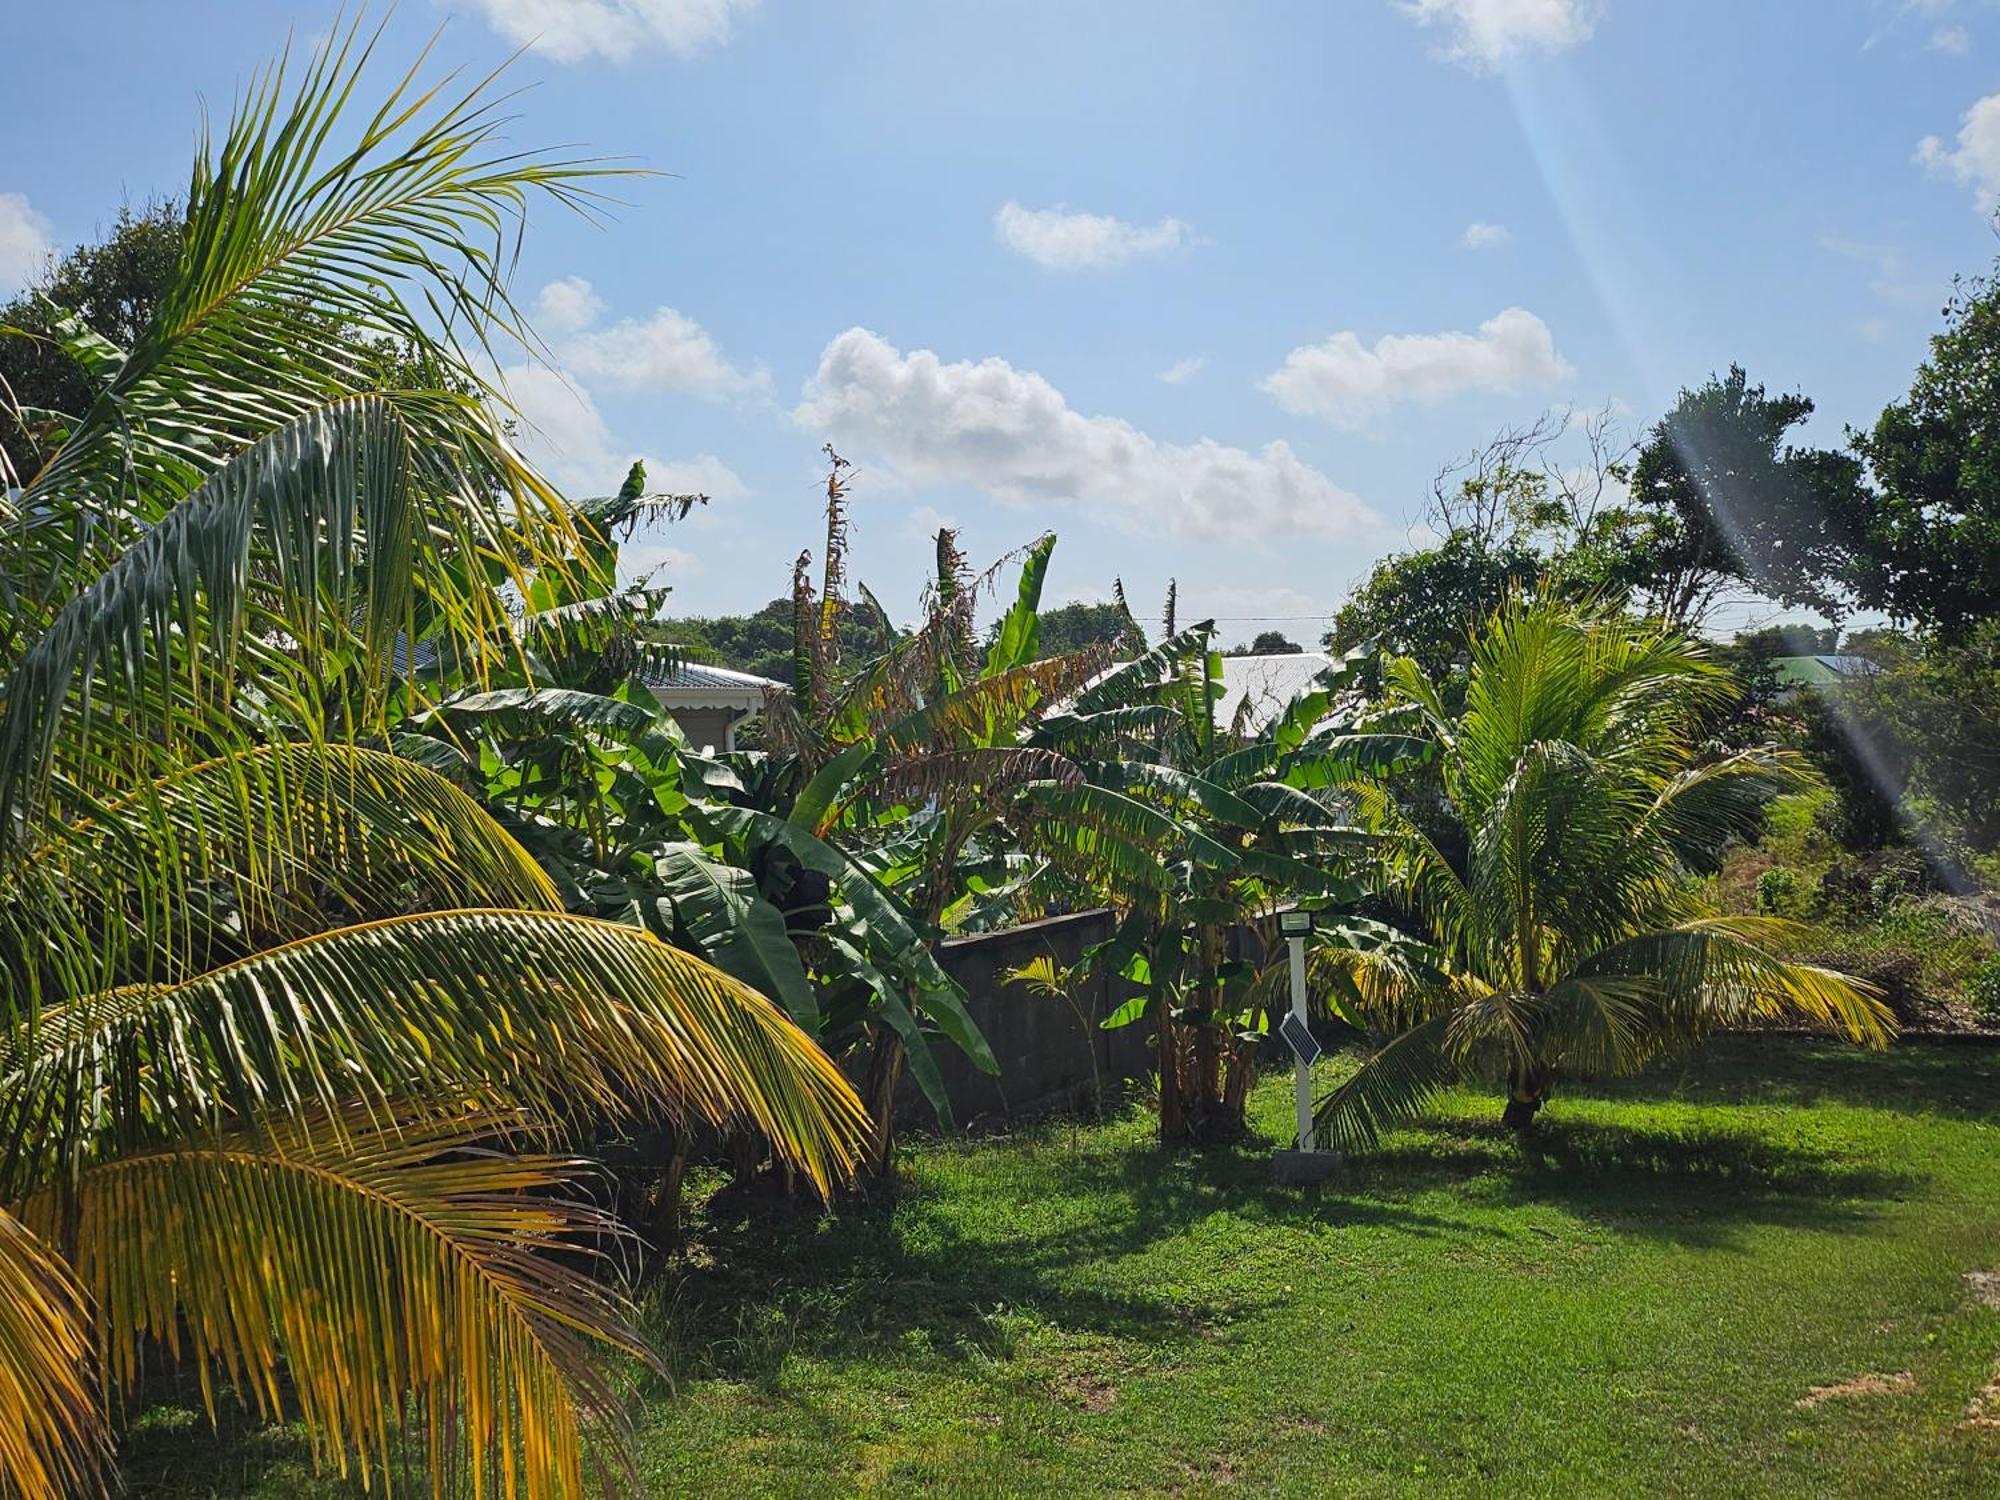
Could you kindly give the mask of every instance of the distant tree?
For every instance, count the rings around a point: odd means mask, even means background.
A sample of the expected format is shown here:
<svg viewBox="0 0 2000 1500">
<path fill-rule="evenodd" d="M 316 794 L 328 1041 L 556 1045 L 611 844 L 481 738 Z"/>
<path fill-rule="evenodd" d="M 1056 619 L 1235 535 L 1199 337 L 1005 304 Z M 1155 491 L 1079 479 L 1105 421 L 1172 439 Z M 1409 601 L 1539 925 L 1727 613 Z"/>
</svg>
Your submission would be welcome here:
<svg viewBox="0 0 2000 1500">
<path fill-rule="evenodd" d="M 685 647 L 692 659 L 746 672 L 790 684 L 794 674 L 793 600 L 781 597 L 750 615 L 674 618 L 665 623 L 662 634 L 673 643 Z M 881 624 L 865 611 L 846 610 L 837 617 L 844 661 L 869 661 L 888 646 Z"/>
<path fill-rule="evenodd" d="M 1433 547 L 1385 557 L 1339 609 L 1323 642 L 1335 652 L 1344 652 L 1374 638 L 1394 653 L 1414 657 L 1429 675 L 1443 680 L 1463 655 L 1470 630 L 1512 592 L 1531 590 L 1543 576 L 1544 560 L 1534 548 L 1516 541 L 1487 541 L 1469 529 L 1453 532 Z"/>
<path fill-rule="evenodd" d="M 1676 625 L 1697 624 L 1726 588 L 1739 585 L 1790 605 L 1840 613 L 1851 554 L 1851 521 L 1867 502 L 1861 463 L 1848 453 L 1790 446 L 1785 437 L 1815 410 L 1803 394 L 1768 396 L 1763 386 L 1751 386 L 1742 367 L 1732 366 L 1727 375 L 1682 392 L 1674 407 L 1656 424 L 1631 467 L 1629 504 L 1622 508 L 1610 576 L 1644 596 L 1656 614 Z"/>
<path fill-rule="evenodd" d="M 1281 631 L 1269 630 L 1258 633 L 1248 645 L 1240 644 L 1225 652 L 1225 656 L 1245 656 L 1295 654 L 1302 652 L 1303 648 L 1298 644 L 1288 639 Z"/>
<path fill-rule="evenodd" d="M 1129 622 L 1124 610 L 1116 603 L 1073 603 L 1043 612 L 1040 617 L 1039 650 L 1043 657 L 1060 656 L 1094 647 L 1106 647 L 1121 655 L 1129 654 L 1133 647 Z"/>
<path fill-rule="evenodd" d="M 13 475 L 27 476 L 60 439 L 60 434 L 32 416 L 24 423 L 15 419 L 15 407 L 78 415 L 88 406 L 94 392 L 87 372 L 54 340 L 54 305 L 79 317 L 84 325 L 122 350 L 129 349 L 150 322 L 179 258 L 185 221 L 176 201 L 159 200 L 137 209 L 122 208 L 110 233 L 101 243 L 79 246 L 58 259 L 22 293 L 0 309 L 0 337 L 0 451 Z"/>
<path fill-rule="evenodd" d="M 1957 636 L 2000 614 L 2000 282 L 1990 275 L 1959 284 L 1945 310 L 1947 323 L 1904 399 L 1887 406 L 1871 431 L 1854 436 L 1854 447 L 1870 464 L 1880 496 L 1865 507 L 1858 523 L 1853 585 L 1860 604 Z"/>
</svg>

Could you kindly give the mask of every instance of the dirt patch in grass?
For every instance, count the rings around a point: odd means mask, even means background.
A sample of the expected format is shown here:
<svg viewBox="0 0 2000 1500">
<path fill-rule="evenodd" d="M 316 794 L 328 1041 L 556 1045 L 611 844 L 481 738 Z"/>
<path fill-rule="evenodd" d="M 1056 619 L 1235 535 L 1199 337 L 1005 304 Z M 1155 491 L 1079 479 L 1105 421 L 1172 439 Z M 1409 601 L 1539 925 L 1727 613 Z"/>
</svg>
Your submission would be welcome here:
<svg viewBox="0 0 2000 1500">
<path fill-rule="evenodd" d="M 1996 1364 L 1991 1379 L 1977 1392 L 1968 1406 L 1961 1426 L 1970 1429 L 2000 1432 L 2000 1364 Z"/>
<path fill-rule="evenodd" d="M 1835 1383 L 1813 1387 L 1806 1396 L 1799 1398 L 1794 1404 L 1801 1409 L 1812 1409 L 1831 1401 L 1910 1392 L 1916 1388 L 1916 1378 L 1908 1370 L 1888 1374 L 1868 1373 Z"/>
<path fill-rule="evenodd" d="M 1975 1302 L 1984 1308 L 2000 1311 L 2000 1269 L 1986 1269 L 1966 1271 L 1964 1278 L 1970 1294 Z"/>
</svg>

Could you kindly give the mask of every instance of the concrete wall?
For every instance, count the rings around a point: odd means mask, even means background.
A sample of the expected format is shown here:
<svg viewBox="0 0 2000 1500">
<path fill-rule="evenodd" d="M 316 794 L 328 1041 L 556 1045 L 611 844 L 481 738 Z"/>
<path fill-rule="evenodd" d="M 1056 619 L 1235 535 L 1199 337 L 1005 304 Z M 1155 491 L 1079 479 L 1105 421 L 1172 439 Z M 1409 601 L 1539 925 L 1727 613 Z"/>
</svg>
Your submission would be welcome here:
<svg viewBox="0 0 2000 1500">
<path fill-rule="evenodd" d="M 1145 1022 L 1105 1032 L 1097 1024 L 1135 991 L 1124 980 L 1094 980 L 1080 998 L 1088 1014 L 1088 1029 L 1067 1004 L 1003 982 L 1004 971 L 1049 953 L 1059 965 L 1075 962 L 1083 949 L 1112 935 L 1112 914 L 1100 909 L 1031 923 L 1002 932 L 947 940 L 939 946 L 938 961 L 967 991 L 969 1012 L 987 1039 L 1001 1068 L 996 1076 L 977 1071 L 949 1041 L 933 1047 L 958 1127 L 990 1127 L 1068 1107 L 1087 1099 L 1093 1083 L 1092 1059 L 1107 1091 L 1152 1069 L 1151 1026 Z M 898 1103 L 898 1117 L 919 1125 L 931 1123 L 935 1116 L 906 1073 Z"/>
<path fill-rule="evenodd" d="M 730 728 L 744 717 L 740 710 L 725 708 L 670 708 L 669 712 L 696 748 L 719 750 L 728 748 Z"/>
</svg>

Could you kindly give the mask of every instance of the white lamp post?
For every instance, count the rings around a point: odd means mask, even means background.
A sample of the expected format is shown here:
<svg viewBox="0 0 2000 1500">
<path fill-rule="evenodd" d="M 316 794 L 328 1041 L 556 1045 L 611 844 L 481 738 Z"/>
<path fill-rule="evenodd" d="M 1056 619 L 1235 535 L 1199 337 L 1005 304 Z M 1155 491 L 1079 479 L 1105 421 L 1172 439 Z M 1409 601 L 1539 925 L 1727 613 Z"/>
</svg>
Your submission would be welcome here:
<svg viewBox="0 0 2000 1500">
<path fill-rule="evenodd" d="M 1291 1008 L 1278 1030 L 1294 1053 L 1296 1124 L 1295 1148 L 1277 1153 L 1273 1165 L 1280 1182 L 1319 1182 L 1331 1174 L 1340 1165 L 1338 1155 L 1319 1150 L 1312 1117 L 1312 1066 L 1322 1051 L 1309 1025 L 1305 968 L 1305 943 L 1313 928 L 1312 912 L 1296 909 L 1279 913 L 1279 929 L 1289 945 Z"/>
</svg>

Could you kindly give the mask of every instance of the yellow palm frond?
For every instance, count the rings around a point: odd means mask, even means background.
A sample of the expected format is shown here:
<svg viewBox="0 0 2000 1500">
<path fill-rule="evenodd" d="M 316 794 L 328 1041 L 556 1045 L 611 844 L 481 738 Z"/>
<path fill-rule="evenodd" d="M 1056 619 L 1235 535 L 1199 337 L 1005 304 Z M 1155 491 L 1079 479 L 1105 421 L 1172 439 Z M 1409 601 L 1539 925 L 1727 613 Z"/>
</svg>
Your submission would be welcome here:
<svg viewBox="0 0 2000 1500">
<path fill-rule="evenodd" d="M 527 1108 L 541 1119 L 661 1112 L 753 1126 L 824 1193 L 850 1173 L 867 1128 L 858 1100 L 836 1066 L 780 1009 L 748 986 L 637 928 L 561 913 L 468 909 L 386 919 L 314 935 L 179 983 L 125 988 L 55 1009 L 0 1041 L 0 1147 L 6 1191 L 23 1192 L 46 1170 L 46 1156 L 84 1120 L 109 1144 L 207 1126 L 228 1115 L 248 1118 L 363 1097 L 380 1109 L 407 1097 L 453 1106 L 470 1097 L 494 1108 Z"/>
<path fill-rule="evenodd" d="M 26 1221 L 45 1230 L 63 1214 L 77 1226 L 77 1274 L 91 1296 L 107 1380 L 129 1391 L 137 1382 L 149 1340 L 196 1365 L 213 1416 L 218 1368 L 269 1418 L 301 1414 L 318 1462 L 388 1488 L 390 1453 L 406 1422 L 427 1444 L 434 1494 L 451 1494 L 461 1472 L 478 1496 L 493 1490 L 534 1500 L 568 1500 L 584 1489 L 586 1428 L 617 1419 L 606 1354 L 640 1355 L 622 1298 L 573 1264 L 619 1233 L 604 1214 L 556 1193 L 583 1169 L 575 1160 L 480 1149 L 509 1123 L 497 1117 L 372 1122 L 352 1113 L 337 1132 L 293 1121 L 250 1135 L 197 1140 L 88 1168 L 71 1188 L 40 1194 L 22 1208 Z"/>
<path fill-rule="evenodd" d="M 92 1354 L 81 1292 L 57 1256 L 20 1220 L 0 1209 L 0 1494 L 23 1497 L 55 1496 L 99 1488 L 108 1458 L 107 1434 L 91 1368 Z"/>
</svg>

